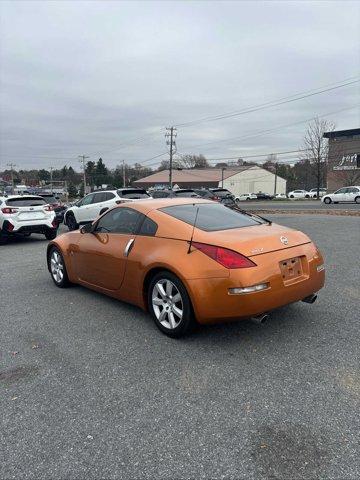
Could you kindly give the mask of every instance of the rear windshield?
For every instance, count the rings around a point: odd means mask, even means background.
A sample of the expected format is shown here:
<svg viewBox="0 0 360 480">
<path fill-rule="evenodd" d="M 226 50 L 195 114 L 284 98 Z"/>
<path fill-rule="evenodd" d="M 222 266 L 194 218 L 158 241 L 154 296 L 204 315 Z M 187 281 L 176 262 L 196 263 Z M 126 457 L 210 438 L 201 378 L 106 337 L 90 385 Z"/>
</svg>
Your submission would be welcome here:
<svg viewBox="0 0 360 480">
<path fill-rule="evenodd" d="M 149 198 L 149 196 L 146 190 L 135 189 L 133 190 L 124 190 L 126 191 L 118 190 L 117 192 L 120 197 L 125 198 L 134 199 Z"/>
<path fill-rule="evenodd" d="M 20 198 L 11 198 L 7 200 L 6 201 L 6 205 L 11 206 L 19 207 L 28 206 L 35 206 L 44 205 L 48 203 L 42 198 L 36 197 L 22 197 Z"/>
<path fill-rule="evenodd" d="M 231 193 L 231 192 L 225 189 L 223 190 L 213 190 L 214 194 L 215 194 L 219 197 L 224 197 L 233 195 Z"/>
<path fill-rule="evenodd" d="M 159 210 L 188 224 L 194 225 L 197 209 L 198 213 L 196 221 L 196 227 L 205 231 L 216 231 L 239 228 L 257 225 L 262 223 L 235 210 L 232 210 L 223 205 L 214 203 L 215 204 L 195 204 L 179 205 L 161 208 Z"/>
<path fill-rule="evenodd" d="M 188 190 L 176 191 L 176 189 L 173 193 L 178 197 L 197 197 L 197 194 L 192 190 Z"/>
<path fill-rule="evenodd" d="M 48 195 L 50 196 L 46 195 L 41 195 L 41 196 L 45 201 L 46 199 L 46 202 L 50 204 L 54 204 L 59 202 L 54 196 Z"/>
</svg>

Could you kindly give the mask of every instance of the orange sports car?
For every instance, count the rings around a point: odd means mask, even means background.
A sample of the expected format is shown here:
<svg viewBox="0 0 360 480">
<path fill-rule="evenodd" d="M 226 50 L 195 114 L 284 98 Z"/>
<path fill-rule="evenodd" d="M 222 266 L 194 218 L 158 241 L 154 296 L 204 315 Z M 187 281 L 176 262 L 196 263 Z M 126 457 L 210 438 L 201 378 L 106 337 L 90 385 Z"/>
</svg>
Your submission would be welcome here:
<svg viewBox="0 0 360 480">
<path fill-rule="evenodd" d="M 249 318 L 262 323 L 270 310 L 301 300 L 312 304 L 316 297 L 315 293 L 323 287 L 325 276 L 323 258 L 316 246 L 304 233 L 275 224 L 268 220 L 203 199 L 174 198 L 132 202 L 119 205 L 106 212 L 91 224 L 84 225 L 80 230 L 65 233 L 49 243 L 47 251 L 48 268 L 57 287 L 65 287 L 72 283 L 77 283 L 120 300 L 134 304 L 151 313 L 158 328 L 163 332 L 177 338 L 187 332 L 195 321 L 202 324 Z"/>
</svg>

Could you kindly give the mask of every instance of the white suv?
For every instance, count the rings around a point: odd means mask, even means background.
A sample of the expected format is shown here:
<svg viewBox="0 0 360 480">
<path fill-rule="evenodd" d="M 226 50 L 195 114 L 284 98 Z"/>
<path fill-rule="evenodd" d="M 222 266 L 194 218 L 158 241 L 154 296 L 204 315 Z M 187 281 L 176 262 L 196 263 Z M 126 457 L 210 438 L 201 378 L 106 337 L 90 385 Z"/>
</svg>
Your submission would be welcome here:
<svg viewBox="0 0 360 480">
<path fill-rule="evenodd" d="M 322 197 L 322 201 L 326 204 L 344 202 L 354 202 L 360 205 L 360 186 L 350 186 L 348 187 L 343 187 L 331 194 L 327 194 Z"/>
<path fill-rule="evenodd" d="M 28 236 L 32 233 L 37 233 L 44 234 L 47 239 L 51 240 L 55 238 L 57 234 L 58 223 L 56 217 L 53 207 L 46 202 L 42 197 L 33 195 L 13 195 L 9 196 L 0 196 L 0 243 L 5 243 L 10 236 L 17 235 Z"/>
<path fill-rule="evenodd" d="M 116 190 L 104 190 L 91 193 L 87 195 L 77 202 L 65 212 L 64 219 L 64 224 L 68 226 L 69 230 L 76 230 L 80 225 L 92 222 L 100 215 L 117 204 L 134 201 L 140 199 L 147 199 L 152 198 L 145 190 L 136 188 L 123 188 Z"/>
<path fill-rule="evenodd" d="M 235 197 L 235 201 L 238 202 L 244 201 L 255 200 L 257 199 L 257 195 L 253 193 L 244 193 L 240 195 Z"/>
</svg>

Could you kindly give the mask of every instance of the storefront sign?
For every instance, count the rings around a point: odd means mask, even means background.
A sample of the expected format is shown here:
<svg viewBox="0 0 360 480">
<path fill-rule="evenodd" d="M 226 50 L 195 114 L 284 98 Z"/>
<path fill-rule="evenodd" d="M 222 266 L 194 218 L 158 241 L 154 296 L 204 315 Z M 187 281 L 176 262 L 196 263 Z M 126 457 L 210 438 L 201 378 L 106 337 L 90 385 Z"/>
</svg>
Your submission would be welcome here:
<svg viewBox="0 0 360 480">
<path fill-rule="evenodd" d="M 353 154 L 344 155 L 340 161 L 337 165 L 333 167 L 333 170 L 355 170 L 360 169 L 360 154 L 358 153 Z"/>
</svg>

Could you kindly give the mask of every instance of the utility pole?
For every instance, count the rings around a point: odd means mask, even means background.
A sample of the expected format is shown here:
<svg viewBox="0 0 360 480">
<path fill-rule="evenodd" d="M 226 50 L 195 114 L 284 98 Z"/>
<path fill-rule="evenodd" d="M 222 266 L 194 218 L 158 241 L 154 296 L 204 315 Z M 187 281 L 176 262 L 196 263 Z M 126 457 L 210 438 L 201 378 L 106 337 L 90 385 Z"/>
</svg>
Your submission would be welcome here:
<svg viewBox="0 0 360 480">
<path fill-rule="evenodd" d="M 52 167 L 49 167 L 50 173 L 50 182 L 51 182 L 50 184 L 51 194 L 53 194 L 53 171 L 54 167 L 50 166 Z"/>
<path fill-rule="evenodd" d="M 125 160 L 122 160 L 123 169 L 122 167 L 123 173 L 122 171 L 123 175 L 123 186 L 125 189 L 126 185 L 126 177 L 125 164 Z"/>
<path fill-rule="evenodd" d="M 80 160 L 78 160 L 82 163 L 83 169 L 83 177 L 84 191 L 84 195 L 86 195 L 86 175 L 85 160 L 90 157 L 88 156 L 82 155 L 78 155 L 78 156 Z"/>
<path fill-rule="evenodd" d="M 165 136 L 166 140 L 166 144 L 169 148 L 169 161 L 170 159 L 169 166 L 169 189 L 172 189 L 173 183 L 172 177 L 173 163 L 173 154 L 176 153 L 176 146 L 175 139 L 177 135 L 177 130 L 176 128 L 172 126 L 173 127 L 167 127 L 166 130 Z"/>
<path fill-rule="evenodd" d="M 224 172 L 226 169 L 226 167 L 222 167 L 221 170 L 221 186 L 223 189 L 224 185 Z"/>
<path fill-rule="evenodd" d="M 12 188 L 12 193 L 14 193 L 14 180 L 13 169 L 16 165 L 17 164 L 9 163 L 6 165 L 10 167 L 11 176 Z"/>
<path fill-rule="evenodd" d="M 277 191 L 277 177 L 278 165 L 276 161 L 275 164 L 275 171 L 274 188 L 274 198 L 277 192 L 276 189 Z"/>
</svg>

